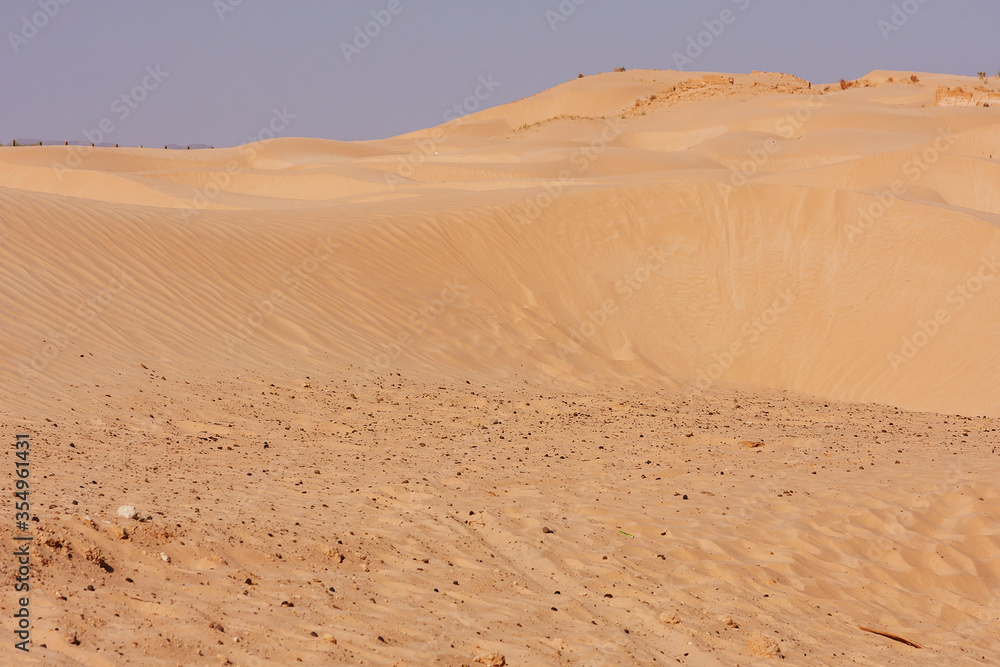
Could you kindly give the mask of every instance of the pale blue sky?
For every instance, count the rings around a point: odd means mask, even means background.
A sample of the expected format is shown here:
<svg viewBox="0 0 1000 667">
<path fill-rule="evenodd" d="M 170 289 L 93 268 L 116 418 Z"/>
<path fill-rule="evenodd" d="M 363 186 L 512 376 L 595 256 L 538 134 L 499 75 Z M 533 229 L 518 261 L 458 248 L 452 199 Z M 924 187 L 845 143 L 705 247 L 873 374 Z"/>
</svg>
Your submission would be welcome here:
<svg viewBox="0 0 1000 667">
<path fill-rule="evenodd" d="M 105 120 L 105 140 L 124 144 L 206 143 L 221 146 L 242 143 L 271 122 L 275 109 L 294 116 L 281 134 L 350 140 L 385 137 L 440 123 L 448 109 L 479 91 L 486 107 L 513 101 L 586 73 L 609 71 L 615 67 L 677 69 L 673 53 L 682 52 L 705 31 L 700 40 L 708 46 L 684 69 L 738 72 L 761 70 L 789 72 L 818 83 L 855 78 L 873 69 L 904 69 L 965 74 L 1000 71 L 1000 2 L 993 0 L 844 0 L 817 2 L 802 0 L 707 0 L 700 2 L 635 0 L 391 0 L 2 0 L 0 7 L 0 139 L 82 140 Z M 377 36 L 345 56 L 343 46 L 377 17 L 367 30 Z M 500 85 L 481 88 L 480 77 Z"/>
</svg>

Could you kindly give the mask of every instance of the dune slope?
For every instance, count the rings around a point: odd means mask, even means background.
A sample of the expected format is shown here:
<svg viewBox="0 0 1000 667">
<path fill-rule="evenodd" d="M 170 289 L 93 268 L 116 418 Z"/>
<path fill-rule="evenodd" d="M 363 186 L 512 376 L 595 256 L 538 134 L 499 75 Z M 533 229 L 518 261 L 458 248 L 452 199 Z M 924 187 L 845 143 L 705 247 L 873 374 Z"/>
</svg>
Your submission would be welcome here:
<svg viewBox="0 0 1000 667">
<path fill-rule="evenodd" d="M 933 85 L 865 80 L 865 87 L 828 90 L 791 77 L 763 74 L 728 76 L 631 71 L 576 80 L 537 96 L 404 137 L 359 145 L 285 138 L 231 150 L 178 152 L 96 148 L 74 169 L 61 168 L 80 147 L 2 149 L 0 163 L 5 262 L 4 298 L 14 316 L 0 343 L 13 386 L 40 368 L 59 381 L 74 374 L 71 356 L 184 358 L 219 364 L 263 358 L 307 366 L 360 362 L 374 373 L 399 369 L 588 381 L 610 378 L 690 390 L 716 383 L 784 389 L 840 400 L 881 402 L 910 408 L 981 414 L 997 412 L 997 355 L 990 349 L 1000 302 L 995 297 L 1000 214 L 1000 126 L 992 108 L 934 107 Z M 80 319 L 79 307 L 122 274 L 130 281 L 99 319 L 81 321 L 59 363 L 45 359 L 50 337 Z"/>
<path fill-rule="evenodd" d="M 513 664 L 755 664 L 779 653 L 802 664 L 990 664 L 998 661 L 996 418 L 1000 416 L 1000 228 L 1000 109 L 959 102 L 987 97 L 937 91 L 976 88 L 978 79 L 877 71 L 847 87 L 815 85 L 787 75 L 635 71 L 584 77 L 526 99 L 401 137 L 357 143 L 285 138 L 230 149 L 181 151 L 52 146 L 0 148 L 0 428 L 32 435 L 40 581 L 35 593 L 37 664 L 288 664 L 293 663 L 464 664 L 495 650 Z M 925 645 L 920 650 L 858 627 L 898 634 Z M 123 520 L 114 512 L 128 502 L 149 520 Z M 0 562 L 3 581 L 14 582 L 9 559 Z"/>
</svg>

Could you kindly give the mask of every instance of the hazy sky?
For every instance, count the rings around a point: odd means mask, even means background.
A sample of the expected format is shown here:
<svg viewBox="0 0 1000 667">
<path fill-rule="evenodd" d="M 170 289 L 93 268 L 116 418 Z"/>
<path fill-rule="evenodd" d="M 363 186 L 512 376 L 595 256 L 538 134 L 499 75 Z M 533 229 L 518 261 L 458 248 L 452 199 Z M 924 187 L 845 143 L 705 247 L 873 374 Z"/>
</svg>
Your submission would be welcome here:
<svg viewBox="0 0 1000 667">
<path fill-rule="evenodd" d="M 349 139 L 381 138 L 440 123 L 453 105 L 492 106 L 529 96 L 581 74 L 609 71 L 616 67 L 748 72 L 754 69 L 789 72 L 818 83 L 855 78 L 877 68 L 970 74 L 1000 71 L 1000 3 L 996 0 L 703 0 L 371 0 L 0 0 L 0 139 L 84 140 L 84 133 L 122 144 L 208 143 L 221 147 L 245 142 L 281 114 L 281 135 Z"/>
</svg>

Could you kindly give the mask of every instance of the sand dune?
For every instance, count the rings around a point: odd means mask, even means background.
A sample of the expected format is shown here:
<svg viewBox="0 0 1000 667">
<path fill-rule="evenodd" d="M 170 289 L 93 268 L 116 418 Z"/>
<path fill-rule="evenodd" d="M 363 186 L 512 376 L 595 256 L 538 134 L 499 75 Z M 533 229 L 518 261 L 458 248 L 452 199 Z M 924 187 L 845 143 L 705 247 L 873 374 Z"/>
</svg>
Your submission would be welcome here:
<svg viewBox="0 0 1000 667">
<path fill-rule="evenodd" d="M 91 267 L 51 267 L 49 287 L 91 278 L 95 288 L 120 270 L 135 272 L 137 283 L 114 307 L 171 313 L 181 302 L 164 298 L 171 291 L 193 294 L 168 338 L 184 339 L 212 359 L 226 350 L 219 332 L 236 328 L 311 250 L 330 233 L 340 245 L 332 260 L 259 327 L 242 352 L 279 359 L 305 344 L 329 364 L 375 356 L 395 338 L 391 322 L 433 301 L 449 279 L 463 283 L 461 307 L 449 307 L 383 368 L 474 370 L 491 375 L 618 378 L 676 387 L 693 383 L 782 292 L 791 289 L 796 303 L 714 381 L 803 392 L 839 400 L 875 401 L 912 408 L 981 414 L 997 412 L 997 367 L 980 346 L 997 319 L 993 287 L 1000 215 L 1000 130 L 993 111 L 933 107 L 938 75 L 915 85 L 899 73 L 876 72 L 863 79 L 871 86 L 841 90 L 771 74 L 721 76 L 641 71 L 586 77 L 525 100 L 401 138 L 358 144 L 291 139 L 216 151 L 94 150 L 76 169 L 59 169 L 79 147 L 4 149 L 0 170 L 8 247 L 34 246 L 33 233 L 74 248 L 89 238 L 117 237 L 120 253 L 101 245 Z M 53 296 L 42 313 L 10 342 L 8 360 L 29 357 L 44 328 L 70 319 L 80 297 Z M 926 342 L 919 327 L 941 309 L 950 321 Z M 871 97 L 887 88 L 924 101 L 899 104 Z M 913 334 L 926 345 L 901 364 L 894 361 Z M 512 358 L 477 354 L 483 344 L 516 351 Z M 663 254 L 653 274 L 644 253 L 655 246 Z M 638 290 L 620 284 L 635 272 L 646 279 Z M 196 262 L 176 258 L 194 241 Z M 299 336 L 289 336 L 290 319 L 300 322 Z M 603 303 L 617 310 L 611 318 L 600 311 Z M 169 274 L 173 287 L 153 284 Z M 971 282 L 964 296 L 951 293 Z"/>
<path fill-rule="evenodd" d="M 195 661 L 195 649 L 245 664 L 306 660 L 468 664 L 476 652 L 503 651 L 510 663 L 752 664 L 772 634 L 796 664 L 871 664 L 990 663 L 996 643 L 995 419 L 1000 413 L 1000 356 L 995 352 L 1000 309 L 1000 109 L 936 105 L 938 87 L 973 89 L 978 79 L 876 71 L 850 86 L 814 85 L 788 75 L 632 71 L 579 78 L 529 98 L 401 137 L 357 143 L 285 138 L 228 149 L 179 151 L 52 146 L 0 148 L 0 301 L 0 419 L 36 434 L 53 477 L 38 527 L 62 545 L 43 547 L 52 568 L 38 595 L 50 663 L 115 664 L 114 650 L 138 660 Z M 116 507 L 127 502 L 163 512 L 124 540 L 110 532 Z M 114 613 L 128 598 L 144 628 L 135 647 Z M 916 638 L 926 653 L 857 630 L 858 624 Z M 97 545 L 116 572 L 83 567 L 81 554 Z M 71 623 L 86 643 L 66 644 L 67 610 L 101 620 Z M 210 622 L 226 626 L 224 649 L 207 640 Z M 302 524 L 269 531 L 258 524 L 281 516 Z M 88 577 L 101 580 L 99 592 L 78 592 Z M 169 628 L 170 642 L 155 638 L 148 627 Z M 760 438 L 763 454 L 738 445 Z M 460 455 L 463 475 L 446 468 Z"/>
</svg>

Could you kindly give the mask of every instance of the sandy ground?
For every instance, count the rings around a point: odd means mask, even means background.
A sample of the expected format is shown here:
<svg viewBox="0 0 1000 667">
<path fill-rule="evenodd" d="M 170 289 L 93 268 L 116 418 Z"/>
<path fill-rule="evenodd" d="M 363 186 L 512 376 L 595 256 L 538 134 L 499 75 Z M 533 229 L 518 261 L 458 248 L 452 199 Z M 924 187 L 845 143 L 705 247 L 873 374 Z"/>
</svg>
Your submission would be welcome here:
<svg viewBox="0 0 1000 667">
<path fill-rule="evenodd" d="M 296 664 L 555 664 L 997 664 L 1000 660 L 1000 547 L 997 437 L 1000 207 L 1000 110 L 960 104 L 977 81 L 940 75 L 874 72 L 845 90 L 777 74 L 725 75 L 638 71 L 589 77 L 428 130 L 375 143 L 282 139 L 225 150 L 0 148 L 0 433 L 31 437 L 32 651 L 27 657 L 0 643 L 0 663 L 57 665 Z M 14 558 L 0 559 L 2 615 L 10 622 L 16 603 Z M 21 533 L 8 520 L 0 525 L 5 546 Z M 13 488 L 16 450 L 10 447 L 7 484 Z M 122 505 L 134 505 L 139 518 L 118 517 Z M 920 648 L 860 628 L 897 635 Z"/>
<path fill-rule="evenodd" d="M 523 383 L 437 385 L 394 376 L 356 391 L 335 380 L 194 382 L 188 391 L 152 375 L 137 387 L 109 386 L 106 405 L 52 421 L 6 422 L 3 430 L 34 433 L 39 573 L 33 597 L 37 664 L 215 664 L 218 656 L 243 665 L 275 663 L 469 664 L 481 654 L 499 651 L 510 664 L 762 664 L 747 650 L 750 636 L 764 634 L 792 664 L 997 664 L 1000 535 L 996 420 L 935 415 L 733 391 L 686 398 L 645 391 L 562 392 Z M 126 426 L 117 414 L 156 414 L 156 431 Z M 921 650 L 859 630 L 859 625 L 897 634 L 923 645 Z M 203 419 L 163 418 L 159 395 L 175 397 L 170 413 Z M 121 519 L 115 510 L 130 503 L 149 521 Z"/>
</svg>

